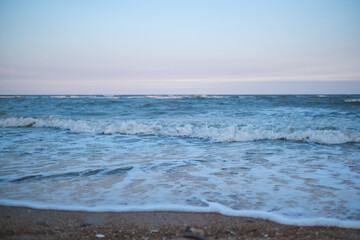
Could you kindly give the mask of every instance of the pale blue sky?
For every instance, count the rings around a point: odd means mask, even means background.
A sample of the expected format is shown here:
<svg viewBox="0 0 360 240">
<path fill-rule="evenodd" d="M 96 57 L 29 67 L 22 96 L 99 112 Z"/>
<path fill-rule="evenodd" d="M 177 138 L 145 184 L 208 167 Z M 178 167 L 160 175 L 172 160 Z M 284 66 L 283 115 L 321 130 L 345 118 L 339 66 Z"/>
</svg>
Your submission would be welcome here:
<svg viewBox="0 0 360 240">
<path fill-rule="evenodd" d="M 246 94 L 251 93 L 360 93 L 360 0 L 254 0 L 250 1 L 232 0 L 202 0 L 154 1 L 150 0 L 106 1 L 50 1 L 0 0 L 0 94 L 84 94 L 215 93 Z"/>
</svg>

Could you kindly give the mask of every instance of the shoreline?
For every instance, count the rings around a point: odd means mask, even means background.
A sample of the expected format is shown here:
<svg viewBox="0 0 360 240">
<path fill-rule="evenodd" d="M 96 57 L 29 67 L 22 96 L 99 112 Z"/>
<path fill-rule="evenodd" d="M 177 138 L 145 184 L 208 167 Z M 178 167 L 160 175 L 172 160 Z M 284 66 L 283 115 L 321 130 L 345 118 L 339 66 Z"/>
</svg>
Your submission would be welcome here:
<svg viewBox="0 0 360 240">
<path fill-rule="evenodd" d="M 285 225 L 266 220 L 248 217 L 225 216 L 218 213 L 190 212 L 163 211 L 139 212 L 95 212 L 39 209 L 24 207 L 4 206 L 0 204 L 0 238 L 5 239 L 188 239 L 192 237 L 196 239 L 360 239 L 360 229 L 323 226 L 305 226 Z"/>
</svg>

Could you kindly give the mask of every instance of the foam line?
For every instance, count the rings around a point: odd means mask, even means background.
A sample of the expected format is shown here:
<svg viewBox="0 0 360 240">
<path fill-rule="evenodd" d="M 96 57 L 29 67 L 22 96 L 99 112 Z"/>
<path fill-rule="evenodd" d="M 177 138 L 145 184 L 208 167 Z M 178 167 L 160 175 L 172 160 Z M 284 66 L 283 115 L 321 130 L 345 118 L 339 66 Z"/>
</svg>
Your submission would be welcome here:
<svg viewBox="0 0 360 240">
<path fill-rule="evenodd" d="M 344 220 L 328 218 L 291 218 L 263 211 L 249 210 L 235 210 L 217 203 L 210 203 L 209 207 L 203 207 L 185 206 L 168 204 L 166 205 L 156 205 L 134 206 L 105 206 L 89 207 L 72 205 L 70 206 L 62 206 L 45 203 L 40 203 L 28 201 L 0 199 L 0 205 L 22 207 L 28 207 L 38 209 L 63 210 L 74 211 L 101 212 L 146 212 L 161 211 L 184 212 L 214 213 L 217 213 L 228 216 L 248 217 L 269 220 L 280 224 L 302 226 L 327 226 L 332 227 L 353 228 L 360 229 L 360 220 Z"/>
</svg>

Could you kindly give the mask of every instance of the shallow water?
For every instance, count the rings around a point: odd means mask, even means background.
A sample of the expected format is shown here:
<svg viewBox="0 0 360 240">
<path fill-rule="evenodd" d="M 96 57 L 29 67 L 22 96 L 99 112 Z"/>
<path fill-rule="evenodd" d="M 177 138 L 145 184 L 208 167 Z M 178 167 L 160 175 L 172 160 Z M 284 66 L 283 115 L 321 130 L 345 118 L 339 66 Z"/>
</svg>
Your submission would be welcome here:
<svg viewBox="0 0 360 240">
<path fill-rule="evenodd" d="M 0 104 L 0 203 L 11 205 L 22 205 L 63 209 L 108 210 L 157 210 L 214 211 L 232 215 L 250 215 L 276 219 L 286 219 L 292 223 L 314 223 L 321 218 L 320 225 L 336 221 L 336 225 L 345 225 L 350 221 L 360 228 L 360 99 L 360 95 L 339 95 L 243 96 L 174 96 L 153 96 L 1 96 Z"/>
</svg>

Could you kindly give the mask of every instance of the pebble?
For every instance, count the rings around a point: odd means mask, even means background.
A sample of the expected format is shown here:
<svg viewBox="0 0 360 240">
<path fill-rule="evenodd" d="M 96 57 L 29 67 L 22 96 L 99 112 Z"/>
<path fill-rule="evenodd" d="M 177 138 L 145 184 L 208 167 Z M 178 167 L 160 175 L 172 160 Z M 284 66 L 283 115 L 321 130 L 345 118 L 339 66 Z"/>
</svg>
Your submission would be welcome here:
<svg viewBox="0 0 360 240">
<path fill-rule="evenodd" d="M 92 225 L 94 225 L 88 222 L 87 222 L 83 224 L 79 227 L 88 227 Z"/>
<path fill-rule="evenodd" d="M 103 238 L 106 237 L 102 234 L 96 234 L 96 237 L 99 238 Z"/>
<path fill-rule="evenodd" d="M 192 227 L 191 227 L 187 229 L 184 234 L 184 237 L 197 239 L 202 240 L 206 240 L 204 231 L 201 229 L 196 228 Z"/>
</svg>

